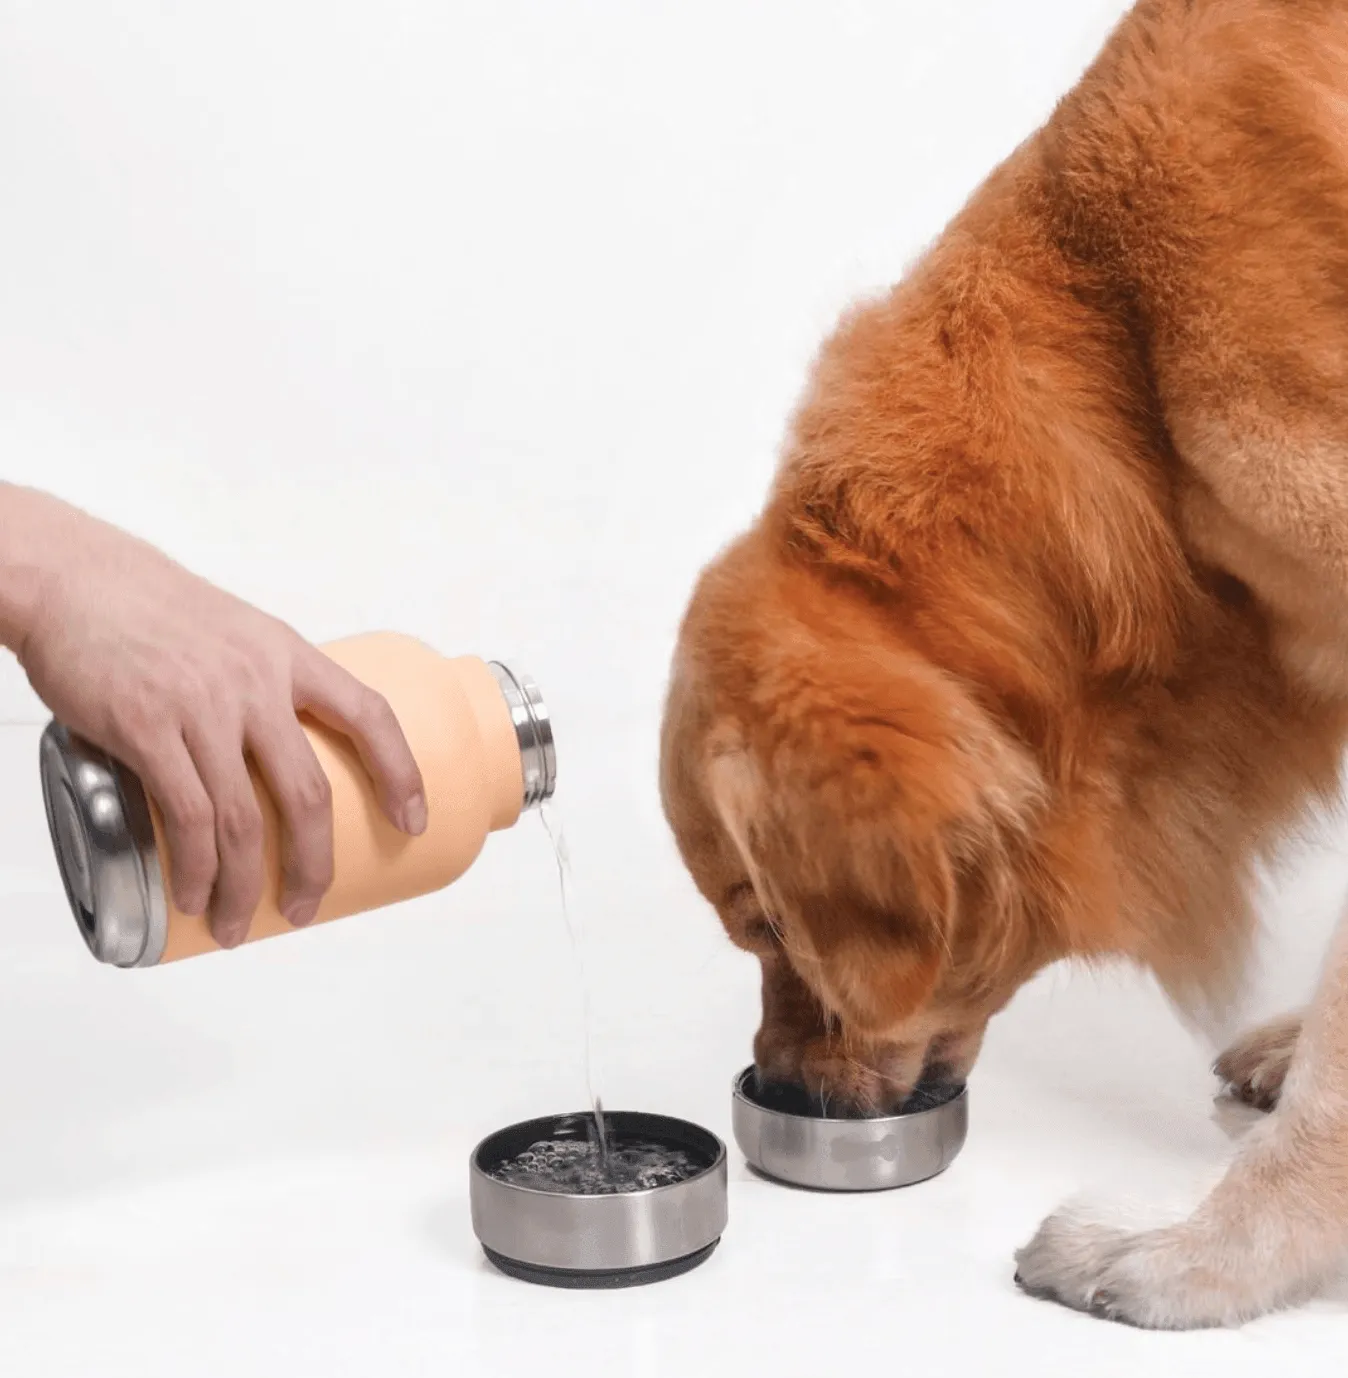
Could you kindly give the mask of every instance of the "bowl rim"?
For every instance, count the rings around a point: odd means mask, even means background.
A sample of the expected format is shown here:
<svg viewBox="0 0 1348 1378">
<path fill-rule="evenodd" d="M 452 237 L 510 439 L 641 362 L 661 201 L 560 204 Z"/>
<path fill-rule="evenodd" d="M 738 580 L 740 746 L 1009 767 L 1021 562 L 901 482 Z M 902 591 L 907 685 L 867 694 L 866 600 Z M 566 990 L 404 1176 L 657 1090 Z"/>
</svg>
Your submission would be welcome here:
<svg viewBox="0 0 1348 1378">
<path fill-rule="evenodd" d="M 480 1152 L 491 1140 L 506 1132 L 529 1124 L 578 1119 L 593 1115 L 593 1111 L 567 1112 L 550 1116 L 539 1116 L 502 1126 L 483 1137 L 472 1149 L 470 1155 L 470 1174 L 474 1180 L 480 1180 L 492 1188 L 538 1198 L 593 1203 L 645 1200 L 687 1189 L 728 1163 L 728 1146 L 715 1132 L 696 1122 L 677 1116 L 641 1111 L 613 1111 L 605 1109 L 604 1116 L 632 1116 L 676 1122 L 706 1134 L 716 1144 L 716 1152 L 707 1167 L 680 1181 L 652 1187 L 593 1194 L 548 1191 L 504 1181 L 482 1167 L 479 1161 Z M 587 1207 L 585 1209 L 601 1209 L 605 1207 Z"/>
<path fill-rule="evenodd" d="M 964 1082 L 955 1094 L 936 1105 L 917 1110 L 870 1117 L 851 1117 L 820 1115 L 799 1115 L 765 1106 L 744 1092 L 743 1086 L 746 1078 L 757 1069 L 752 1062 L 735 1075 L 732 1081 L 732 1099 L 761 1116 L 771 1116 L 790 1123 L 844 1126 L 862 1130 L 872 1127 L 910 1123 L 931 1115 L 937 1115 L 967 1099 L 968 1084 Z"/>
</svg>

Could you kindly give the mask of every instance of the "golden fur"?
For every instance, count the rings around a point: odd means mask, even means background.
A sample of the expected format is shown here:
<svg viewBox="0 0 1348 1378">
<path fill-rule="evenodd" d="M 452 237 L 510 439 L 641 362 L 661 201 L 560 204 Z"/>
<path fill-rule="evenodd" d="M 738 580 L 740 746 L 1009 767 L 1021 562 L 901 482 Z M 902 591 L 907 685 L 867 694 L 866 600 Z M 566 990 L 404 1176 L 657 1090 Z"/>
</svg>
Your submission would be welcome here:
<svg viewBox="0 0 1348 1378">
<path fill-rule="evenodd" d="M 820 355 L 763 514 L 701 577 L 680 634 L 663 732 L 662 798 L 686 865 L 734 939 L 762 960 L 764 1012 L 754 1054 L 764 1072 L 867 1107 L 899 1102 L 921 1076 L 966 1077 L 988 1022 L 1029 976 L 1057 958 L 1125 958 L 1150 968 L 1181 1004 L 1225 995 L 1249 949 L 1251 868 L 1315 800 L 1335 793 L 1348 723 L 1348 4 L 1297 0 L 1142 0 L 1046 125 L 995 172 L 896 289 L 850 313 Z"/>
</svg>

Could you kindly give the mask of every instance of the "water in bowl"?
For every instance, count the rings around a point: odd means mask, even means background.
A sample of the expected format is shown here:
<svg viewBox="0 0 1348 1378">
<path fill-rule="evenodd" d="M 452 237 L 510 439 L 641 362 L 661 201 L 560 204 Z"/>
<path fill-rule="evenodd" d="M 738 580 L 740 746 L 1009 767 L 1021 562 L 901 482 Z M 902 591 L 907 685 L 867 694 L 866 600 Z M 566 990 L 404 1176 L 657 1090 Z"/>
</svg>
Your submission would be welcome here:
<svg viewBox="0 0 1348 1378">
<path fill-rule="evenodd" d="M 897 1110 L 867 1110 L 856 1107 L 846 1107 L 824 1099 L 797 1084 L 763 1081 L 756 1072 L 750 1075 L 744 1088 L 751 1099 L 763 1108 L 796 1117 L 858 1119 L 888 1118 L 893 1115 L 908 1115 L 934 1109 L 954 1099 L 962 1088 L 956 1084 L 931 1082 L 919 1084 Z"/>
<path fill-rule="evenodd" d="M 683 1149 L 645 1139 L 608 1134 L 602 1151 L 589 1116 L 579 1116 L 560 1122 L 552 1138 L 539 1140 L 491 1169 L 491 1177 L 510 1185 L 544 1192 L 572 1195 L 602 1195 L 649 1190 L 684 1182 L 707 1167 Z"/>
</svg>

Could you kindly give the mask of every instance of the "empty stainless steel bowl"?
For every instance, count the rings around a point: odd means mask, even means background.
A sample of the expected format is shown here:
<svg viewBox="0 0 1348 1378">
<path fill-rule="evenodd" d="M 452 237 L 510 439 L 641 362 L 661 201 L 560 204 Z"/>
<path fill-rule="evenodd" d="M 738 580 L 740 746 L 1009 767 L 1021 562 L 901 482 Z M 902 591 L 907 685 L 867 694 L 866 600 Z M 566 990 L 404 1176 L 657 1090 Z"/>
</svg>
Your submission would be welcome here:
<svg viewBox="0 0 1348 1378">
<path fill-rule="evenodd" d="M 701 1167 L 695 1175 L 675 1184 L 599 1195 L 568 1194 L 513 1185 L 492 1173 L 532 1145 L 574 1131 L 574 1123 L 588 1116 L 553 1116 L 516 1124 L 490 1135 L 473 1151 L 470 1161 L 470 1198 L 473 1229 L 488 1259 L 502 1272 L 525 1281 L 567 1288 L 617 1288 L 659 1281 L 688 1271 L 707 1259 L 719 1241 L 728 1219 L 726 1147 L 717 1136 L 689 1121 L 634 1112 L 606 1112 L 610 1142 L 641 1141 L 681 1150 Z"/>
<path fill-rule="evenodd" d="M 733 1082 L 732 1120 L 735 1139 L 750 1165 L 768 1177 L 797 1186 L 832 1191 L 877 1191 L 911 1185 L 938 1175 L 951 1165 L 965 1143 L 968 1122 L 967 1095 L 963 1086 L 923 1092 L 920 1109 L 877 1118 L 833 1118 L 775 1108 L 766 1092 L 760 1101 L 755 1067 L 748 1067 Z"/>
</svg>

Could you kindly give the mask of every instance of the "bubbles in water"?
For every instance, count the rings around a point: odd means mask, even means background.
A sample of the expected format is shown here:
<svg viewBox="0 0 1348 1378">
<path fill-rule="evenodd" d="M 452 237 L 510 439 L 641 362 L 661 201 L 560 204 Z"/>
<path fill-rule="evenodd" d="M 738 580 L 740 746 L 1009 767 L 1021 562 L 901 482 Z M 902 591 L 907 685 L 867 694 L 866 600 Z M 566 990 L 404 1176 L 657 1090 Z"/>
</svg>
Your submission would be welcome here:
<svg viewBox="0 0 1348 1378">
<path fill-rule="evenodd" d="M 491 1176 L 510 1185 L 556 1194 L 597 1195 L 658 1188 L 688 1180 L 702 1170 L 703 1165 L 679 1148 L 638 1140 L 609 1144 L 607 1155 L 603 1160 L 593 1139 L 556 1138 L 538 1141 L 492 1170 Z"/>
</svg>

